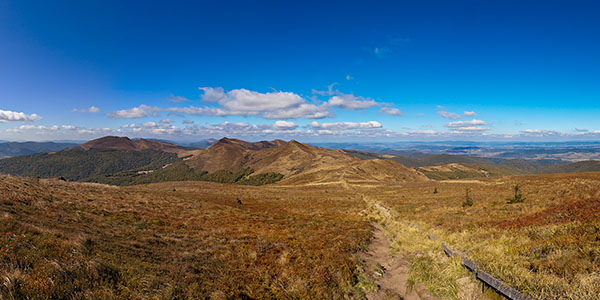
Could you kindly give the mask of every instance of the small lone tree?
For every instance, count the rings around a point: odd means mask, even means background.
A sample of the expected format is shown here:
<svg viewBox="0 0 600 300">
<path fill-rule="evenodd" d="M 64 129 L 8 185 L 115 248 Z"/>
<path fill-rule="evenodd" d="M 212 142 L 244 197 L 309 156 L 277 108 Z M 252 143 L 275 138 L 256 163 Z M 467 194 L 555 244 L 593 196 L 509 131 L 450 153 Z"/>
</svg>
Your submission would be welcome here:
<svg viewBox="0 0 600 300">
<path fill-rule="evenodd" d="M 518 184 L 514 186 L 514 196 L 512 197 L 507 199 L 509 204 L 524 202 L 526 199 L 523 195 Z"/>
<path fill-rule="evenodd" d="M 471 197 L 470 196 L 470 190 L 468 187 L 466 190 L 465 199 L 463 203 L 462 204 L 463 207 L 470 206 L 468 207 L 473 206 L 473 201 Z"/>
<path fill-rule="evenodd" d="M 433 194 L 437 194 L 438 192 L 437 188 L 434 188 L 433 193 Z"/>
</svg>

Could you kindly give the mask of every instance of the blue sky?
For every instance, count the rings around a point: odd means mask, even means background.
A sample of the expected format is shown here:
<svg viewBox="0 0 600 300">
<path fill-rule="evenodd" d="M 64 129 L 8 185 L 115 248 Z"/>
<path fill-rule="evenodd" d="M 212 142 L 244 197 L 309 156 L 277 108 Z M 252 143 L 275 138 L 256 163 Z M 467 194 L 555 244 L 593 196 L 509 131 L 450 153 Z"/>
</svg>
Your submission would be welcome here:
<svg viewBox="0 0 600 300">
<path fill-rule="evenodd" d="M 227 136 L 253 140 L 278 138 L 314 141 L 493 140 L 597 140 L 600 136 L 600 54 L 600 1 L 395 1 L 385 2 L 237 1 L 149 2 L 121 1 L 0 1 L 0 140 L 85 140 L 109 134 L 188 141 Z"/>
</svg>

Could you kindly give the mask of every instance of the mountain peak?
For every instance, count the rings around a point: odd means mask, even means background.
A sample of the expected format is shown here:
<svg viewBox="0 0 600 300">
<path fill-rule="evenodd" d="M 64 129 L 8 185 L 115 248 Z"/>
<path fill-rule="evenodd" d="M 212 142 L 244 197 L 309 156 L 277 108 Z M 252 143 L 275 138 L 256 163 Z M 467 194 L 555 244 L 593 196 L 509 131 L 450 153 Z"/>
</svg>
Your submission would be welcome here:
<svg viewBox="0 0 600 300">
<path fill-rule="evenodd" d="M 137 151 L 150 149 L 170 152 L 174 152 L 176 150 L 181 150 L 182 148 L 174 144 L 152 140 L 142 139 L 132 140 L 128 137 L 110 136 L 106 136 L 85 143 L 77 147 L 84 150 L 97 149 L 126 150 Z"/>
</svg>

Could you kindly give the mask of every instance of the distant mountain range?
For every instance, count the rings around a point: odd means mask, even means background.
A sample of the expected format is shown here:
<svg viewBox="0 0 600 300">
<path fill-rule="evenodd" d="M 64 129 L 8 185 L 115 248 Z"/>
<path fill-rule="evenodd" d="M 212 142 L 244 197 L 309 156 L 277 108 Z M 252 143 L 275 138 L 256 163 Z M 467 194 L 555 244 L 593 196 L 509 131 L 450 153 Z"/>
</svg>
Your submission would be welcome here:
<svg viewBox="0 0 600 300">
<path fill-rule="evenodd" d="M 187 148 L 170 143 L 143 139 L 132 140 L 128 138 L 108 136 L 56 152 L 34 154 L 8 158 L 0 160 L 0 172 L 12 175 L 34 177 L 61 177 L 67 180 L 87 181 L 123 185 L 165 181 L 188 180 L 201 180 L 259 185 L 279 181 L 290 183 L 301 182 L 321 183 L 347 181 L 357 181 L 398 182 L 428 180 L 424 175 L 397 162 L 382 159 L 362 160 L 347 154 L 343 151 L 310 146 L 294 141 L 285 142 L 281 140 L 254 142 L 246 142 L 241 140 L 224 138 L 203 149 Z"/>
<path fill-rule="evenodd" d="M 429 178 L 438 180 L 445 179 L 453 179 L 498 176 L 518 174 L 568 173 L 583 172 L 595 172 L 600 171 L 600 161 L 596 160 L 588 160 L 570 163 L 558 160 L 549 160 L 545 159 L 533 160 L 518 159 L 488 158 L 472 156 L 443 154 L 429 154 L 392 150 L 380 152 L 369 152 L 350 150 L 344 150 L 350 155 L 363 159 L 390 159 L 417 170 L 427 175 Z"/>
<path fill-rule="evenodd" d="M 0 158 L 26 155 L 44 152 L 53 152 L 58 151 L 78 145 L 75 143 L 69 143 L 47 142 L 0 142 Z"/>
<path fill-rule="evenodd" d="M 581 142 L 577 141 L 571 142 L 537 142 L 533 143 L 525 142 L 457 142 L 446 141 L 444 142 L 413 142 L 379 143 L 323 143 L 315 145 L 330 148 L 345 149 L 384 154 L 392 154 L 410 157 L 426 154 L 438 154 L 459 155 L 475 157 L 480 157 L 492 159 L 508 159 L 546 161 L 558 163 L 564 162 L 565 163 L 589 160 L 600 160 L 600 142 Z"/>
<path fill-rule="evenodd" d="M 558 160 L 521 160 L 492 157 L 481 157 L 462 155 L 420 153 L 401 150 L 390 150 L 375 152 L 321 148 L 297 142 L 280 140 L 253 142 L 227 138 L 216 141 L 208 140 L 196 144 L 205 148 L 186 147 L 164 141 L 108 136 L 78 145 L 50 143 L 8 143 L 14 148 L 7 147 L 10 153 L 26 153 L 0 160 L 0 172 L 12 175 L 43 178 L 58 177 L 70 180 L 126 185 L 165 181 L 198 180 L 257 185 L 272 183 L 279 181 L 283 184 L 305 183 L 318 184 L 337 182 L 383 182 L 394 183 L 411 181 L 456 179 L 524 174 L 580 172 L 600 171 L 600 161 L 591 160 L 568 163 Z"/>
</svg>

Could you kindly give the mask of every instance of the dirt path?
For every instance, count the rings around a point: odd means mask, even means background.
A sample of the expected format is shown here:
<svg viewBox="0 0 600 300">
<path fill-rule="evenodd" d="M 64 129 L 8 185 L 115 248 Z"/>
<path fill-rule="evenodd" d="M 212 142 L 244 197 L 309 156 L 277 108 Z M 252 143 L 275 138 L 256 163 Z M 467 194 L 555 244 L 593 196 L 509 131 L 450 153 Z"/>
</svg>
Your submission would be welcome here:
<svg viewBox="0 0 600 300">
<path fill-rule="evenodd" d="M 407 288 L 408 270 L 409 262 L 398 256 L 393 257 L 390 253 L 390 247 L 391 243 L 384 233 L 384 229 L 379 224 L 375 224 L 374 239 L 370 246 L 369 250 L 364 256 L 365 261 L 372 276 L 376 278 L 376 282 L 379 287 L 377 291 L 370 292 L 366 294 L 368 300 L 393 299 L 418 300 L 433 300 L 437 298 L 431 296 L 425 291 L 420 291 L 419 295 L 415 290 L 410 290 Z"/>
</svg>

